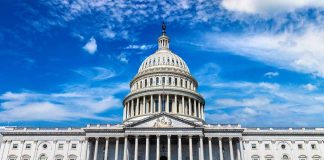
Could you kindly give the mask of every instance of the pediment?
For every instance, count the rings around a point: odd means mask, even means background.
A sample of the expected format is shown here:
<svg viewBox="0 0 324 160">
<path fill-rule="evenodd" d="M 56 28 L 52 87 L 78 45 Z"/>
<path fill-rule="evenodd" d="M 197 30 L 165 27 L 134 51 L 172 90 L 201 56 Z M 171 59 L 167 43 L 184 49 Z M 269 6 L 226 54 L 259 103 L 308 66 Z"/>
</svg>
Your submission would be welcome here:
<svg viewBox="0 0 324 160">
<path fill-rule="evenodd" d="M 159 113 L 161 114 L 154 115 L 142 120 L 133 123 L 128 125 L 127 127 L 142 128 L 189 128 L 200 127 L 200 125 L 198 125 L 192 122 L 176 116 L 165 113 Z"/>
</svg>

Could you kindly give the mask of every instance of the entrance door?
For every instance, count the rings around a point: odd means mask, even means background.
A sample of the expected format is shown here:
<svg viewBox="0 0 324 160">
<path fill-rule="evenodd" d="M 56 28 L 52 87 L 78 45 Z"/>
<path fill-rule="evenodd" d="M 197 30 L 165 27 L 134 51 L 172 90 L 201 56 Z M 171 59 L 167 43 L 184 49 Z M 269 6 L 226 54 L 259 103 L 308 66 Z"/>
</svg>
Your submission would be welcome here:
<svg viewBox="0 0 324 160">
<path fill-rule="evenodd" d="M 167 157 L 166 156 L 162 156 L 161 155 L 160 160 L 167 160 Z"/>
</svg>

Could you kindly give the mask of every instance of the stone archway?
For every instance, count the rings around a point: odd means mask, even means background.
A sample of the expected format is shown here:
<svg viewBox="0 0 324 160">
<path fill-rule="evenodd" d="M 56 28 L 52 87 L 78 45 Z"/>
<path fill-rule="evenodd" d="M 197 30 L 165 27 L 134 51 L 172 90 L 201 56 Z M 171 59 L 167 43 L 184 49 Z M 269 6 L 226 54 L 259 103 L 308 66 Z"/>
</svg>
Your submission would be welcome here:
<svg viewBox="0 0 324 160">
<path fill-rule="evenodd" d="M 167 157 L 166 156 L 162 156 L 161 155 L 160 160 L 167 160 Z"/>
</svg>

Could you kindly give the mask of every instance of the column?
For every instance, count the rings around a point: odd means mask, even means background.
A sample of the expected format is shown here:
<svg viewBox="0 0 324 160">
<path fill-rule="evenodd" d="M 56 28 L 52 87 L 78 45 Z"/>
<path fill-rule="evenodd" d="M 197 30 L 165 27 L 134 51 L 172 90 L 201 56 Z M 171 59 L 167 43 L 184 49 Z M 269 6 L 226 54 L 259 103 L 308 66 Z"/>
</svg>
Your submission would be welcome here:
<svg viewBox="0 0 324 160">
<path fill-rule="evenodd" d="M 182 160 L 182 148 L 181 135 L 178 135 L 178 160 Z"/>
<path fill-rule="evenodd" d="M 86 138 L 85 139 L 84 143 L 86 143 L 84 145 L 83 158 L 82 160 L 88 160 L 87 154 L 88 156 L 89 153 L 89 149 L 88 148 L 89 144 L 88 140 L 90 139 Z"/>
<path fill-rule="evenodd" d="M 241 160 L 240 148 L 239 147 L 239 142 L 237 143 L 236 144 L 237 158 L 237 160 Z"/>
<path fill-rule="evenodd" d="M 223 156 L 222 143 L 222 137 L 217 138 L 219 139 L 219 150 L 220 160 L 223 160 Z"/>
<path fill-rule="evenodd" d="M 154 113 L 154 106 L 153 99 L 153 95 L 151 95 L 151 101 L 150 99 L 151 106 L 150 104 L 151 109 L 151 113 Z"/>
<path fill-rule="evenodd" d="M 192 106 L 191 99 L 192 98 L 188 97 L 189 107 L 189 115 L 192 116 Z"/>
<path fill-rule="evenodd" d="M 127 105 L 128 110 L 127 113 L 127 118 L 131 117 L 130 116 L 131 111 L 130 113 L 131 110 L 130 107 L 130 102 L 128 100 Z"/>
<path fill-rule="evenodd" d="M 136 102 L 135 115 L 136 116 L 140 114 L 138 114 L 139 112 L 139 98 L 137 98 Z"/>
<path fill-rule="evenodd" d="M 161 113 L 161 109 L 162 111 L 161 107 L 162 109 L 161 105 L 162 103 L 161 99 L 161 95 L 159 93 L 158 100 L 158 112 Z"/>
<path fill-rule="evenodd" d="M 198 117 L 201 118 L 201 109 L 200 102 L 198 102 Z"/>
<path fill-rule="evenodd" d="M 182 114 L 185 114 L 184 108 L 185 110 L 185 105 L 184 96 L 182 96 L 182 109 L 181 110 Z"/>
<path fill-rule="evenodd" d="M 86 159 L 84 160 L 90 160 L 90 149 L 89 138 L 87 138 L 87 142 L 88 142 L 87 148 Z"/>
<path fill-rule="evenodd" d="M 177 101 L 177 95 L 175 95 L 175 107 L 174 108 L 175 112 L 173 113 L 178 113 L 177 110 L 178 106 Z"/>
<path fill-rule="evenodd" d="M 201 104 L 201 116 L 203 120 L 205 119 L 204 112 L 204 106 L 205 105 Z"/>
<path fill-rule="evenodd" d="M 157 138 L 157 142 L 156 147 L 157 145 L 156 152 L 156 160 L 159 160 L 160 158 L 160 135 L 156 135 L 158 136 L 155 138 Z"/>
<path fill-rule="evenodd" d="M 131 106 L 131 116 L 133 117 L 135 115 L 134 110 L 134 99 L 132 99 Z"/>
<path fill-rule="evenodd" d="M 244 152 L 243 148 L 242 137 L 239 138 L 240 148 L 241 156 L 241 160 L 244 160 Z"/>
<path fill-rule="evenodd" d="M 135 145 L 134 156 L 134 160 L 138 160 L 138 135 L 135 135 Z"/>
<path fill-rule="evenodd" d="M 123 158 L 124 160 L 128 160 L 128 136 L 126 135 L 124 139 L 124 153 Z"/>
<path fill-rule="evenodd" d="M 146 104 L 146 98 L 147 97 L 143 96 L 143 113 L 146 114 L 148 113 L 148 110 Z"/>
<path fill-rule="evenodd" d="M 18 157 L 23 157 L 22 156 L 22 154 L 24 147 L 25 141 L 23 141 L 25 140 L 21 141 L 21 144 L 20 153 Z M 54 155 L 55 153 L 55 148 L 54 150 Z M 21 158 L 21 159 L 22 159 L 23 158 Z"/>
<path fill-rule="evenodd" d="M 232 137 L 229 137 L 229 142 L 230 152 L 230 156 L 231 160 L 234 160 L 233 148 L 232 141 Z"/>
<path fill-rule="evenodd" d="M 106 137 L 105 148 L 104 160 L 107 160 L 108 158 L 108 153 L 109 141 L 109 137 Z"/>
<path fill-rule="evenodd" d="M 125 103 L 123 110 L 123 120 L 127 119 L 126 118 L 126 105 Z"/>
<path fill-rule="evenodd" d="M 212 147 L 212 137 L 208 137 L 209 149 L 209 160 L 213 160 Z"/>
<path fill-rule="evenodd" d="M 194 116 L 197 117 L 197 101 L 198 100 L 194 99 Z"/>
<path fill-rule="evenodd" d="M 116 137 L 116 141 L 115 150 L 115 160 L 118 160 L 118 156 L 119 142 L 119 137 Z"/>
<path fill-rule="evenodd" d="M 189 139 L 189 160 L 193 160 L 193 154 L 192 141 L 192 137 L 190 134 Z"/>
<path fill-rule="evenodd" d="M 53 143 L 54 143 L 53 154 L 53 160 L 55 159 L 56 154 L 55 154 L 57 146 L 57 140 L 54 140 Z M 22 147 L 22 149 L 23 149 L 23 148 Z M 22 155 L 21 154 L 21 156 L 22 156 Z M 22 159 L 22 158 L 21 157 L 21 159 Z"/>
<path fill-rule="evenodd" d="M 146 149 L 145 156 L 145 160 L 149 160 L 149 137 L 147 134 L 146 139 Z"/>
<path fill-rule="evenodd" d="M 95 137 L 96 141 L 95 140 L 95 145 L 94 158 L 92 159 L 97 160 L 98 146 L 99 141 L 99 137 Z"/>
<path fill-rule="evenodd" d="M 203 136 L 200 136 L 200 157 L 201 155 L 200 160 L 204 160 L 204 155 L 203 142 Z"/>
<path fill-rule="evenodd" d="M 168 151 L 168 160 L 171 160 L 171 135 L 167 135 Z"/>
<path fill-rule="evenodd" d="M 0 153 L 1 156 L 0 157 L 0 160 L 2 160 L 3 154 L 4 156 L 4 151 L 6 146 L 6 142 L 4 139 L 1 144 L 0 150 L 1 148 Z"/>
<path fill-rule="evenodd" d="M 68 157 L 70 148 L 70 140 L 69 140 L 66 142 L 68 147 L 67 146 L 66 157 Z M 98 158 L 96 156 L 96 159 L 95 160 Z"/>
<path fill-rule="evenodd" d="M 169 113 L 169 94 L 167 94 L 166 106 L 165 104 L 166 108 L 166 112 Z"/>
</svg>

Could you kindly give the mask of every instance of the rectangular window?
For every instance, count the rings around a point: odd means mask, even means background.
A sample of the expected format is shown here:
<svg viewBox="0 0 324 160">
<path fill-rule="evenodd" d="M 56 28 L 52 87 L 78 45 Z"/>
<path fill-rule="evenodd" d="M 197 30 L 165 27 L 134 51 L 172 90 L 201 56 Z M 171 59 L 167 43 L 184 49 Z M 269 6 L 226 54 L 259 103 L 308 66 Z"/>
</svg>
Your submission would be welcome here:
<svg viewBox="0 0 324 160">
<path fill-rule="evenodd" d="M 58 143 L 58 149 L 63 149 L 64 145 L 60 143 L 59 145 Z"/>
<path fill-rule="evenodd" d="M 265 149 L 270 149 L 270 145 L 269 144 L 265 144 Z"/>
<path fill-rule="evenodd" d="M 12 148 L 14 149 L 18 149 L 18 144 L 13 144 Z"/>
<path fill-rule="evenodd" d="M 303 145 L 302 144 L 298 144 L 298 149 L 303 149 Z"/>
<path fill-rule="evenodd" d="M 316 149 L 316 145 L 315 144 L 311 144 L 311 148 L 314 149 Z"/>
<path fill-rule="evenodd" d="M 77 147 L 77 144 L 72 144 L 71 148 L 74 149 L 78 148 Z"/>
<path fill-rule="evenodd" d="M 256 144 L 252 144 L 252 149 L 256 149 L 256 147 L 257 149 Z"/>
<path fill-rule="evenodd" d="M 28 149 L 32 148 L 31 147 L 31 144 L 26 144 L 25 148 Z"/>
</svg>

